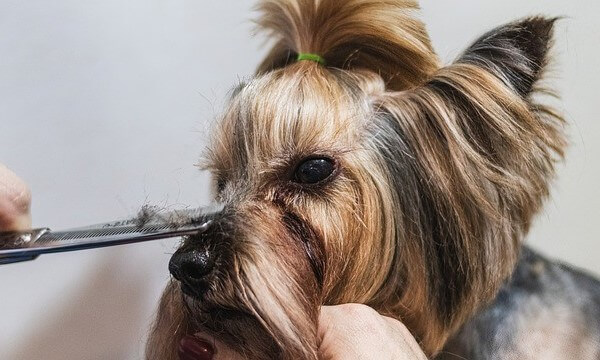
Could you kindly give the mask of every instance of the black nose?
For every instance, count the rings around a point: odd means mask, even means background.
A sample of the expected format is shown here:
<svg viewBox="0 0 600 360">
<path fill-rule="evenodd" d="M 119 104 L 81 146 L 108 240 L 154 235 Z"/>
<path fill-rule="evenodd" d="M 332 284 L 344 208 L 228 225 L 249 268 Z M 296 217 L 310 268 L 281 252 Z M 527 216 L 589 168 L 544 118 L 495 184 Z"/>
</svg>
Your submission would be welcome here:
<svg viewBox="0 0 600 360">
<path fill-rule="evenodd" d="M 196 290 L 203 285 L 203 280 L 207 275 L 211 273 L 215 265 L 214 257 L 214 252 L 207 249 L 187 249 L 181 248 L 171 258 L 169 264 L 169 271 L 174 277 L 185 285 L 194 290 Z"/>
</svg>

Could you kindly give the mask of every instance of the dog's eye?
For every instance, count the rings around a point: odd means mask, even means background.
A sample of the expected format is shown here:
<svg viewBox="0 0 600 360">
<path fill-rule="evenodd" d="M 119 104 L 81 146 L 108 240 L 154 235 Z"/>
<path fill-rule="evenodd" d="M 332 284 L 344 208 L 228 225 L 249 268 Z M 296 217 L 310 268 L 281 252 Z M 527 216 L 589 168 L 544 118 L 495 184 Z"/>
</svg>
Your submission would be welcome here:
<svg viewBox="0 0 600 360">
<path fill-rule="evenodd" d="M 315 184 L 325 180 L 333 174 L 335 167 L 333 160 L 326 158 L 311 158 L 300 163 L 295 172 L 294 176 L 296 182 L 306 184 Z"/>
</svg>

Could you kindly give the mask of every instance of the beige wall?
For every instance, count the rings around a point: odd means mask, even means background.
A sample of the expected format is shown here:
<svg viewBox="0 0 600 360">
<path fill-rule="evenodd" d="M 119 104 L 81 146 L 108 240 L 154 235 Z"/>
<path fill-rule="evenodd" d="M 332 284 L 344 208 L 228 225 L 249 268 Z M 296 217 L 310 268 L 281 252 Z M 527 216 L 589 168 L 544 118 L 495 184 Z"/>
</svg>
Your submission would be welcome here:
<svg viewBox="0 0 600 360">
<path fill-rule="evenodd" d="M 207 178 L 192 166 L 203 146 L 207 122 L 214 117 L 227 90 L 240 77 L 249 76 L 261 57 L 260 40 L 250 38 L 250 3 L 232 0 L 214 1 L 110 0 L 0 1 L 0 160 L 22 175 L 34 190 L 34 225 L 62 228 L 133 215 L 144 202 L 199 205 L 207 202 Z M 60 255 L 47 255 L 31 263 L 0 267 L 0 346 L 2 359 L 140 359 L 146 329 L 162 287 L 168 277 L 166 264 L 175 244 L 171 240 L 154 243 Z M 524 1 L 427 1 L 423 2 L 424 16 L 441 57 L 449 61 L 479 34 L 497 24 L 529 14 L 568 15 L 558 29 L 557 64 L 554 79 L 563 96 L 573 144 L 547 206 L 530 237 L 530 243 L 549 254 L 600 274 L 599 237 L 600 203 L 597 186 L 600 181 L 600 122 L 597 118 L 600 46 L 600 29 L 596 18 L 600 11 L 600 2 L 532 0 Z"/>
</svg>

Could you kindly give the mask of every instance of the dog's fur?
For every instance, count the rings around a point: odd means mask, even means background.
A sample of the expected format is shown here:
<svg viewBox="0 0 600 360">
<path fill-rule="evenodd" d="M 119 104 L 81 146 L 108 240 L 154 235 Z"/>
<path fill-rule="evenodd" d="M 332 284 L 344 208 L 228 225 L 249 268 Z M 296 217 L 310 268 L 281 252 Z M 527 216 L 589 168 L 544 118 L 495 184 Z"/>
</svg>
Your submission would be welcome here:
<svg viewBox="0 0 600 360">
<path fill-rule="evenodd" d="M 567 360 L 580 348 L 580 360 L 600 357 L 600 285 L 593 279 L 547 261 L 521 246 L 534 215 L 539 211 L 565 146 L 562 117 L 539 101 L 538 95 L 549 93 L 537 85 L 547 64 L 555 20 L 535 16 L 497 28 L 476 41 L 455 63 L 441 68 L 423 26 L 413 15 L 418 5 L 412 0 L 261 0 L 259 25 L 273 36 L 275 45 L 251 80 L 236 88 L 212 139 L 206 166 L 216 177 L 216 201 L 225 206 L 213 219 L 213 231 L 186 239 L 184 248 L 199 247 L 218 255 L 213 272 L 206 278 L 208 289 L 197 296 L 183 295 L 177 280 L 171 283 L 164 294 L 147 349 L 147 359 L 175 360 L 181 337 L 201 331 L 217 337 L 248 359 L 318 359 L 317 317 L 320 304 L 363 303 L 406 324 L 430 357 L 548 359 L 526 346 L 544 340 L 558 347 Z M 304 159 L 317 156 L 334 159 L 336 170 L 326 183 L 302 185 L 293 180 L 294 169 Z M 294 59 L 300 51 L 320 54 L 327 65 Z"/>
</svg>

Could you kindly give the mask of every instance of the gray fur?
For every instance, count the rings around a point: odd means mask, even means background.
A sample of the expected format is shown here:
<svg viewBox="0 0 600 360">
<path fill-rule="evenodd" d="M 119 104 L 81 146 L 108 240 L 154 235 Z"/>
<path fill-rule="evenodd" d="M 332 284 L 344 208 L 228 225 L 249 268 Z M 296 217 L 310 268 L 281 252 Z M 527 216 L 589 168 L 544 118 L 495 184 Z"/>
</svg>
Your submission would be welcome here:
<svg viewBox="0 0 600 360">
<path fill-rule="evenodd" d="M 483 309 L 461 328 L 459 332 L 450 340 L 445 349 L 435 360 L 464 359 L 476 360 L 483 359 L 523 360 L 534 359 L 565 360 L 600 360 L 600 282 L 589 275 L 572 267 L 546 259 L 525 246 L 518 264 L 511 278 L 502 289 L 492 304 Z"/>
</svg>

